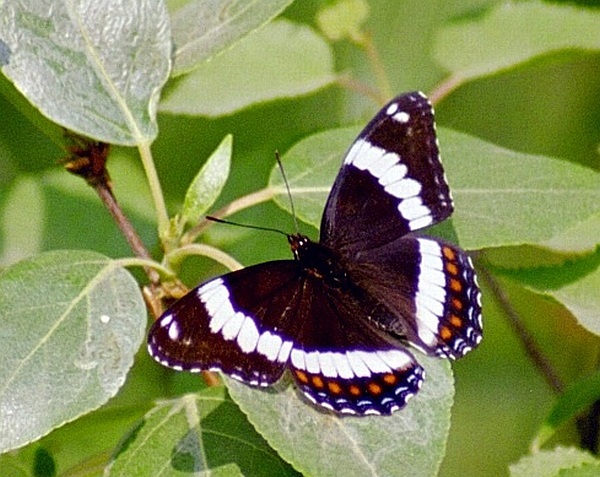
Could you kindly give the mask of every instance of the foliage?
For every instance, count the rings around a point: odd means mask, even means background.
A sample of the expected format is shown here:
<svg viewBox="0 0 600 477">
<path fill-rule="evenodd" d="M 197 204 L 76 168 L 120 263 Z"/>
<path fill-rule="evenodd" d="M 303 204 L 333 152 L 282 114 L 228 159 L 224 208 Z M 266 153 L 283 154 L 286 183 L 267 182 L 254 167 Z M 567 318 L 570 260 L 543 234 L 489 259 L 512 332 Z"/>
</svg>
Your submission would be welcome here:
<svg viewBox="0 0 600 477">
<path fill-rule="evenodd" d="M 600 320 L 600 193 L 599 10 L 579 6 L 536 2 L 396 2 L 348 0 L 321 2 L 226 0 L 199 1 L 45 0 L 31 3 L 8 0 L 0 4 L 0 267 L 0 475 L 97 475 L 443 475 L 597 475 L 598 368 Z M 141 289 L 151 315 L 162 306 L 161 293 L 178 294 L 182 289 L 230 268 L 290 255 L 286 242 L 265 232 L 211 224 L 202 217 L 207 213 L 247 223 L 292 231 L 288 197 L 273 152 L 280 149 L 298 217 L 313 235 L 344 150 L 381 103 L 399 92 L 422 89 L 435 101 L 441 152 L 457 208 L 451 221 L 433 229 L 473 252 L 484 295 L 484 341 L 478 350 L 451 367 L 444 361 L 419 357 L 429 374 L 423 389 L 406 408 L 390 417 L 338 418 L 320 413 L 302 401 L 287 380 L 264 392 L 225 379 L 222 386 L 206 386 L 198 377 L 169 371 L 150 360 L 142 343 L 147 322 Z M 112 146 L 107 162 L 111 182 L 98 184 L 67 174 L 59 163 L 71 150 L 62 128 Z"/>
</svg>

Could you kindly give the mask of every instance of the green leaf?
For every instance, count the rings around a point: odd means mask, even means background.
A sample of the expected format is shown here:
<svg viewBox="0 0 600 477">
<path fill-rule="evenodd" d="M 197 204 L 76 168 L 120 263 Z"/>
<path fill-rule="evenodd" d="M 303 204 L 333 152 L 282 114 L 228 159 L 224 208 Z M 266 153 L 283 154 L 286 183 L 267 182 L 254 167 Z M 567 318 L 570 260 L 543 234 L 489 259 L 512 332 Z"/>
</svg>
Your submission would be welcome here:
<svg viewBox="0 0 600 477">
<path fill-rule="evenodd" d="M 544 243 L 600 213 L 600 174 L 583 166 L 552 158 L 521 153 L 505 149 L 464 134 L 440 128 L 441 153 L 455 201 L 456 212 L 453 216 L 453 224 L 462 245 L 467 248 L 478 248 L 529 243 Z"/>
<path fill-rule="evenodd" d="M 205 213 L 214 203 L 219 196 L 224 186 L 229 175 L 232 151 L 232 135 L 227 135 L 208 159 L 190 185 L 186 193 L 182 213 L 183 222 L 190 225 L 195 225 Z"/>
<path fill-rule="evenodd" d="M 548 416 L 542 425 L 532 445 L 533 449 L 538 449 L 542 446 L 552 437 L 559 427 L 578 415 L 596 401 L 600 399 L 600 372 L 583 379 L 571 386 L 561 395 Z"/>
<path fill-rule="evenodd" d="M 581 325 L 596 335 L 600 335 L 600 266 L 584 277 L 574 282 L 555 290 L 549 290 L 545 292 L 555 298 L 565 306 L 577 319 Z"/>
<path fill-rule="evenodd" d="M 565 252 L 580 253 L 593 251 L 598 243 L 599 239 L 600 221 L 600 213 L 591 215 L 587 218 L 562 231 L 546 241 L 543 241 L 539 244 L 553 250 L 560 252 L 565 251 Z"/>
<path fill-rule="evenodd" d="M 43 254 L 5 269 L 0 276 L 0 321 L 2 325 L 0 340 L 0 418 L 3 430 L 0 434 L 0 452 L 19 447 L 47 433 L 51 430 L 100 406 L 116 393 L 122 385 L 144 336 L 146 325 L 146 311 L 137 283 L 127 271 L 115 265 L 113 261 L 95 252 L 79 251 L 57 251 Z"/>
<path fill-rule="evenodd" d="M 461 245 L 469 249 L 547 241 L 600 214 L 600 174 L 578 165 L 546 157 L 530 155 L 504 149 L 470 136 L 439 127 L 442 158 L 455 203 L 455 210 L 452 221 Z M 358 128 L 343 128 L 323 132 L 307 137 L 295 145 L 282 157 L 298 216 L 315 227 L 319 225 L 325 201 L 342 162 L 343 155 L 357 134 Z M 278 192 L 275 198 L 277 204 L 288 211 L 289 204 L 279 171 L 274 167 L 268 184 Z"/>
<path fill-rule="evenodd" d="M 314 91 L 331 83 L 335 78 L 332 53 L 327 43 L 309 27 L 292 24 L 291 22 L 280 20 L 270 24 L 239 42 L 236 46 L 201 66 L 192 73 L 181 78 L 166 90 L 160 104 L 161 111 L 179 114 L 214 116 L 229 114 L 255 103 L 286 97 L 294 97 Z"/>
<path fill-rule="evenodd" d="M 499 248 L 485 251 L 485 261 L 498 271 L 521 283 L 529 289 L 537 293 L 552 297 L 559 302 L 576 318 L 580 325 L 596 335 L 600 335 L 600 296 L 598 292 L 600 288 L 600 248 L 590 254 L 582 255 L 549 253 L 545 250 L 534 247 Z"/>
<path fill-rule="evenodd" d="M 540 56 L 564 50 L 581 50 L 596 51 L 600 49 L 600 16 L 596 10 L 539 2 L 501 2 L 485 15 L 470 21 L 447 26 L 440 31 L 435 40 L 434 53 L 435 60 L 454 76 L 465 80 L 494 74 Z"/>
<path fill-rule="evenodd" d="M 297 475 L 268 445 L 256 432 L 236 406 L 227 398 L 223 387 L 213 387 L 194 394 L 189 394 L 173 400 L 159 403 L 147 415 L 117 452 L 105 473 L 107 477 L 143 475 L 179 476 L 185 474 L 224 476 L 292 476 Z"/>
<path fill-rule="evenodd" d="M 156 108 L 160 89 L 168 77 L 171 51 L 169 22 L 163 3 L 149 0 L 91 0 L 59 2 L 48 0 L 32 3 L 8 0 L 3 5 L 3 13 L 0 19 L 0 37 L 9 47 L 11 54 L 2 71 L 24 96 L 47 117 L 71 130 L 96 139 L 115 144 L 132 145 L 151 141 L 157 135 Z"/>
<path fill-rule="evenodd" d="M 173 75 L 177 76 L 190 71 L 217 54 L 230 47 L 246 35 L 272 20 L 290 4 L 293 0 L 272 0 L 268 2 L 252 0 L 193 0 L 173 12 L 171 22 L 175 47 Z"/>
<path fill-rule="evenodd" d="M 522 457 L 519 462 L 510 466 L 510 477 L 555 477 L 561 469 L 568 469 L 578 467 L 585 463 L 592 464 L 598 463 L 591 455 L 578 449 L 559 447 L 551 451 L 541 451 L 532 455 Z"/>
<path fill-rule="evenodd" d="M 418 359 L 426 371 L 426 379 L 420 392 L 401 410 L 388 417 L 377 416 L 361 417 L 339 417 L 321 412 L 301 399 L 294 387 L 290 385 L 286 389 L 258 390 L 228 378 L 226 381 L 231 395 L 257 430 L 282 457 L 305 475 L 331 476 L 400 475 L 415 477 L 436 475 L 443 457 L 450 424 L 450 413 L 454 392 L 451 369 L 447 361 L 418 355 Z"/>
<path fill-rule="evenodd" d="M 335 178 L 341 166 L 343 153 L 347 150 L 359 131 L 359 127 L 348 127 L 326 131 L 309 136 L 298 142 L 282 156 L 282 161 L 294 203 L 296 213 L 298 218 L 318 228 L 320 224 L 323 208 Z M 284 210 L 290 211 L 290 204 L 279 168 L 275 165 L 270 173 L 269 186 L 279 192 L 273 200 Z"/>
</svg>

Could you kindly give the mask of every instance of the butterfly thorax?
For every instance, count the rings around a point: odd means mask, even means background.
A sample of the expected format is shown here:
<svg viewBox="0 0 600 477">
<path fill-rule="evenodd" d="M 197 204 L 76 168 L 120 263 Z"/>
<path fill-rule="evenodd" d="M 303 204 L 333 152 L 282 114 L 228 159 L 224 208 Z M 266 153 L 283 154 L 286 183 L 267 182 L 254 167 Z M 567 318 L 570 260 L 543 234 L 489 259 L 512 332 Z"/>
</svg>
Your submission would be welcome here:
<svg viewBox="0 0 600 477">
<path fill-rule="evenodd" d="M 288 235 L 288 240 L 295 258 L 302 266 L 303 271 L 312 276 L 323 280 L 330 286 L 336 288 L 346 287 L 349 283 L 346 271 L 340 266 L 340 262 L 336 253 L 326 246 L 311 240 L 305 236 L 298 233 L 293 235 Z"/>
</svg>

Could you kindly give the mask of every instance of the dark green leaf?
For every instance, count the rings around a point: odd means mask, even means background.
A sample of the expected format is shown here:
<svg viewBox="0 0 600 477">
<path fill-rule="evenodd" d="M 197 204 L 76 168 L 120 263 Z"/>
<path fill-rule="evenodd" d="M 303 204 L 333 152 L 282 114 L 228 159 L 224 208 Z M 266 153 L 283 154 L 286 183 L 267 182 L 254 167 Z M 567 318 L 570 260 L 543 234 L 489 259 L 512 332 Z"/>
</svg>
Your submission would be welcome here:
<svg viewBox="0 0 600 477">
<path fill-rule="evenodd" d="M 124 443 L 118 451 L 106 472 L 106 476 L 158 475 L 171 476 L 197 473 L 202 475 L 233 476 L 251 475 L 256 477 L 285 476 L 295 476 L 295 472 L 284 462 L 277 455 L 256 432 L 236 406 L 226 396 L 225 389 L 216 387 L 157 404 Z"/>
<path fill-rule="evenodd" d="M 557 430 L 561 425 L 577 416 L 584 410 L 600 399 L 600 372 L 596 374 L 580 381 L 569 387 L 560 397 L 538 432 L 533 445 L 536 448 L 540 448 Z"/>
</svg>

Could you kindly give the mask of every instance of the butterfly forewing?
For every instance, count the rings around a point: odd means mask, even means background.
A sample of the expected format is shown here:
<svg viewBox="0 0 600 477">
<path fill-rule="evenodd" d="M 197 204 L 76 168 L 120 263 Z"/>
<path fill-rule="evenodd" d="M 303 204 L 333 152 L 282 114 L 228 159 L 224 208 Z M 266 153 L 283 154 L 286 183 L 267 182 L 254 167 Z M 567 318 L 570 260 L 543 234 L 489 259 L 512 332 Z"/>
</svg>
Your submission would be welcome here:
<svg viewBox="0 0 600 477">
<path fill-rule="evenodd" d="M 280 378 L 285 368 L 299 324 L 294 315 L 299 305 L 302 275 L 298 262 L 289 260 L 264 263 L 227 274 L 207 282 L 193 290 L 177 302 L 154 323 L 149 335 L 149 351 L 153 357 L 166 366 L 187 371 L 220 370 L 240 380 L 257 385 L 270 385 Z"/>
<path fill-rule="evenodd" d="M 374 247 L 410 232 L 444 220 L 452 213 L 452 200 L 440 159 L 435 130 L 432 107 L 423 93 L 415 92 L 399 96 L 386 105 L 361 132 L 347 153 L 328 199 L 321 225 L 321 241 L 335 249 L 367 247 Z"/>
</svg>

